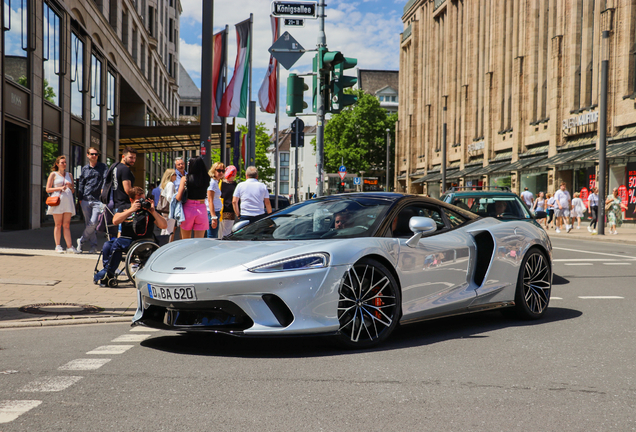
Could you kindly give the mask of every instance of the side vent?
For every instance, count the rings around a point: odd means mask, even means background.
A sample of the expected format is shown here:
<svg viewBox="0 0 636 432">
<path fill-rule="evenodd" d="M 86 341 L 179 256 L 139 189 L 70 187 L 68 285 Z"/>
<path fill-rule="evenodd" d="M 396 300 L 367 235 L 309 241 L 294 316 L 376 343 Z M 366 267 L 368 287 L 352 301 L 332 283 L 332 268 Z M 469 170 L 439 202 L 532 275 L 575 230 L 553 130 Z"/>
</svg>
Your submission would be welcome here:
<svg viewBox="0 0 636 432">
<path fill-rule="evenodd" d="M 487 273 L 494 250 L 494 240 L 489 232 L 484 231 L 474 235 L 474 238 L 476 243 L 477 255 L 475 266 L 474 281 L 477 286 L 481 286 Z"/>
<path fill-rule="evenodd" d="M 262 297 L 267 306 L 268 306 L 282 327 L 286 327 L 290 325 L 293 321 L 294 317 L 291 311 L 284 302 L 284 301 L 275 295 L 271 294 L 264 294 Z"/>
</svg>

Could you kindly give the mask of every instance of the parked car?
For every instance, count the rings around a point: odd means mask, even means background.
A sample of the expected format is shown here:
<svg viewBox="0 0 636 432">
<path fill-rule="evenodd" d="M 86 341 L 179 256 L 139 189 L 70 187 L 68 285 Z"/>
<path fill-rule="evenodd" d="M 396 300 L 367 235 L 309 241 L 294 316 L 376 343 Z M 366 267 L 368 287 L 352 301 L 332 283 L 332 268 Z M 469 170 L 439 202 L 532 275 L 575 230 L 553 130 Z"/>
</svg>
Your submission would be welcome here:
<svg viewBox="0 0 636 432">
<path fill-rule="evenodd" d="M 322 197 L 298 203 L 251 224 L 242 226 L 224 240 L 190 239 L 171 243 L 158 249 L 135 276 L 139 303 L 132 324 L 168 330 L 217 332 L 241 336 L 264 336 L 331 335 L 347 347 L 370 347 L 387 339 L 397 325 L 444 316 L 506 308 L 522 319 L 540 319 L 549 305 L 552 282 L 551 244 L 544 230 L 523 221 L 502 222 L 494 218 L 481 218 L 470 212 L 435 199 L 412 195 L 367 192 Z"/>
<path fill-rule="evenodd" d="M 467 210 L 479 216 L 486 217 L 494 217 L 503 221 L 524 221 L 532 223 L 541 229 L 541 225 L 535 219 L 541 219 L 546 217 L 546 213 L 542 211 L 532 213 L 517 195 L 506 188 L 496 188 L 473 190 L 473 188 L 452 188 L 439 198 L 440 200 Z"/>
<path fill-rule="evenodd" d="M 278 198 L 278 210 L 284 209 L 290 205 L 289 199 L 286 197 L 279 195 Z M 269 194 L 270 203 L 271 205 L 273 210 L 276 210 L 275 205 L 275 197 L 277 197 L 273 194 Z"/>
</svg>

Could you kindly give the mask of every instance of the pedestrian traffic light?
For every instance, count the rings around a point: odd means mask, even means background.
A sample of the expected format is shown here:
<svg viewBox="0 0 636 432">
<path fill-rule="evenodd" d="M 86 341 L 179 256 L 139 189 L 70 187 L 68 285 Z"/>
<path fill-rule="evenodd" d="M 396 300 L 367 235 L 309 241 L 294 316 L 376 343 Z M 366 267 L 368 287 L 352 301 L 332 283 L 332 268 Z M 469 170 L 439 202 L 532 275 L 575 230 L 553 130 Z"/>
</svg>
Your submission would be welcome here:
<svg viewBox="0 0 636 432">
<path fill-rule="evenodd" d="M 351 105 L 357 102 L 357 97 L 353 95 L 344 93 L 346 89 L 351 87 L 357 83 L 357 77 L 345 76 L 343 72 L 347 69 L 351 69 L 357 65 L 357 59 L 351 58 L 343 57 L 341 61 L 334 66 L 330 82 L 331 82 L 331 88 L 330 92 L 331 96 L 329 112 L 334 113 L 340 113 L 344 107 Z"/>
<path fill-rule="evenodd" d="M 289 116 L 294 116 L 298 113 L 301 113 L 308 106 L 306 102 L 304 102 L 304 91 L 308 90 L 308 86 L 304 83 L 304 79 L 297 76 L 297 74 L 292 73 L 288 75 L 287 84 L 287 89 L 286 112 Z"/>
</svg>

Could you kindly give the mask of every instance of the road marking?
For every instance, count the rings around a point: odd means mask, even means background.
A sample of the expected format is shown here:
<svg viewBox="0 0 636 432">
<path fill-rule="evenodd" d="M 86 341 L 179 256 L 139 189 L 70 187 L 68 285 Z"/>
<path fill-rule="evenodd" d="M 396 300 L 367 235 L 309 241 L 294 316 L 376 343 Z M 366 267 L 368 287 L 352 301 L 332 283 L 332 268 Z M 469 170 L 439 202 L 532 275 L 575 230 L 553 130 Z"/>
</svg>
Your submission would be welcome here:
<svg viewBox="0 0 636 432">
<path fill-rule="evenodd" d="M 151 336 L 152 335 L 146 334 L 124 334 L 112 340 L 111 342 L 141 342 L 147 338 Z"/>
<path fill-rule="evenodd" d="M 121 354 L 134 347 L 134 345 L 108 345 L 104 346 L 101 346 L 93 350 L 86 353 L 86 354 L 109 355 L 114 355 Z"/>
<path fill-rule="evenodd" d="M 570 266 L 590 266 L 594 264 L 590 263 L 566 263 L 563 265 Z"/>
<path fill-rule="evenodd" d="M 130 332 L 156 332 L 161 330 L 157 329 L 141 326 L 137 326 L 130 329 Z"/>
<path fill-rule="evenodd" d="M 99 368 L 110 361 L 111 359 L 104 358 L 102 359 L 79 359 L 73 360 L 62 366 L 57 369 L 59 370 L 94 370 Z"/>
<path fill-rule="evenodd" d="M 575 259 L 554 259 L 551 261 L 556 262 L 598 262 L 619 261 L 629 261 L 633 262 L 634 260 L 630 259 L 618 260 L 614 259 L 614 260 L 607 258 L 579 258 Z"/>
<path fill-rule="evenodd" d="M 583 253 L 593 254 L 607 256 L 611 256 L 625 259 L 629 259 L 636 260 L 636 257 L 615 254 L 596 252 L 586 251 L 582 251 L 577 249 L 573 249 L 557 247 L 553 247 L 554 250 L 559 250 Z"/>
<path fill-rule="evenodd" d="M 624 299 L 624 297 L 616 296 L 580 296 L 577 298 L 584 299 Z"/>
<path fill-rule="evenodd" d="M 605 262 L 604 265 L 633 265 L 632 263 L 626 262 Z"/>
<path fill-rule="evenodd" d="M 67 388 L 82 379 L 82 376 L 55 376 L 53 377 L 46 377 L 32 382 L 24 386 L 20 391 L 23 392 L 56 392 L 61 391 Z"/>
<path fill-rule="evenodd" d="M 0 424 L 4 423 L 8 423 L 14 420 L 22 414 L 40 405 L 43 401 L 35 400 L 7 400 L 3 401 L 0 401 Z"/>
<path fill-rule="evenodd" d="M 563 298 L 559 297 L 550 297 L 550 300 L 563 300 Z"/>
</svg>

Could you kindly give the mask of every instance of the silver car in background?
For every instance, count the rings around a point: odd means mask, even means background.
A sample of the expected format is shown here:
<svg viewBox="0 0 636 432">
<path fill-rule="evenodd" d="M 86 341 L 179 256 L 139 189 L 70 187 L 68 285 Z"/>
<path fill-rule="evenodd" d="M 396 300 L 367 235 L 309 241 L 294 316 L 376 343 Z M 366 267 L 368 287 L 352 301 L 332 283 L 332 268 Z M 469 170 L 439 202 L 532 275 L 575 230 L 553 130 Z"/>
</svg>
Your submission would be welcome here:
<svg viewBox="0 0 636 432">
<path fill-rule="evenodd" d="M 137 273 L 138 307 L 132 324 L 172 330 L 218 332 L 241 336 L 333 335 L 336 340 L 349 347 L 369 347 L 384 341 L 398 325 L 439 317 L 502 308 L 523 319 L 537 319 L 543 316 L 549 303 L 552 283 L 551 245 L 544 230 L 528 223 L 511 221 L 503 223 L 493 218 L 483 218 L 454 206 L 426 197 L 389 193 L 365 193 L 329 196 L 299 203 L 237 230 L 226 240 L 193 239 L 174 242 L 157 250 Z"/>
</svg>

